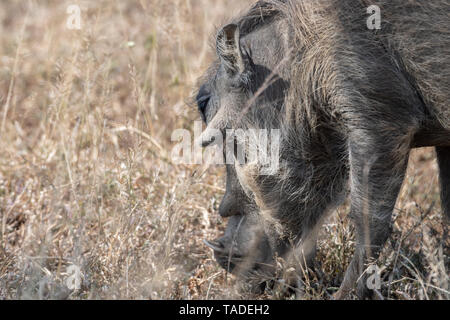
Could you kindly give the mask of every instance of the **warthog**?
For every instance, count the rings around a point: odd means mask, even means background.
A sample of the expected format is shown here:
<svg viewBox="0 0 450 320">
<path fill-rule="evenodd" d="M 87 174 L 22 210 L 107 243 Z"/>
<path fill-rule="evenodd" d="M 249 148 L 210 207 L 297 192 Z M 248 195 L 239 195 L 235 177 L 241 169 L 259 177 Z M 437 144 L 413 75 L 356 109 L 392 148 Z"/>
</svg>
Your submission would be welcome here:
<svg viewBox="0 0 450 320">
<path fill-rule="evenodd" d="M 239 261 L 247 260 L 247 270 L 273 265 L 274 256 L 284 256 L 292 243 L 301 248 L 307 263 L 314 257 L 316 234 L 326 216 L 350 194 L 351 216 L 356 228 L 356 244 L 355 253 L 336 298 L 345 298 L 357 283 L 357 294 L 362 298 L 375 294 L 365 284 L 364 270 L 377 256 L 390 234 L 392 213 L 405 175 L 410 149 L 435 145 L 440 173 L 442 209 L 446 222 L 450 215 L 450 109 L 447 104 L 450 98 L 450 34 L 448 28 L 450 4 L 447 0 L 410 1 L 392 0 L 372 1 L 310 0 L 258 1 L 250 10 L 222 28 L 217 35 L 217 59 L 203 78 L 197 97 L 198 107 L 207 125 L 201 139 L 204 146 L 214 143 L 209 133 L 212 128 L 224 131 L 228 128 L 277 128 L 281 130 L 280 167 L 276 174 L 263 176 L 257 163 L 227 165 L 226 193 L 219 209 L 221 216 L 231 217 L 226 236 L 206 243 L 213 248 L 220 265 L 232 270 Z M 381 10 L 381 29 L 371 30 L 366 26 L 368 5 L 378 5 Z"/>
</svg>

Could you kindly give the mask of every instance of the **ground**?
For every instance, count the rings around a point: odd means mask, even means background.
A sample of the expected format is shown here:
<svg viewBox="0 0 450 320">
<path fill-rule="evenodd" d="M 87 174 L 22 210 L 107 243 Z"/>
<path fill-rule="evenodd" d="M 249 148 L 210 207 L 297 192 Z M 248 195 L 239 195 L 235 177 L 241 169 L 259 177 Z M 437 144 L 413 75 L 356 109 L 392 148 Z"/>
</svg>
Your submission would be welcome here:
<svg viewBox="0 0 450 320">
<path fill-rule="evenodd" d="M 263 294 L 252 294 L 242 288 L 241 282 L 218 267 L 203 240 L 216 238 L 223 232 L 226 221 L 219 217 L 217 210 L 224 188 L 224 170 L 221 166 L 177 165 L 173 163 L 171 133 L 178 128 L 192 129 L 193 121 L 200 118 L 189 102 L 197 79 L 212 60 L 214 51 L 210 44 L 216 28 L 251 3 L 243 0 L 91 1 L 1 1 L 0 9 L 0 299 L 117 299 L 160 299 L 277 298 L 290 299 L 294 296 L 277 286 L 267 288 Z M 437 168 L 434 149 L 420 149 L 412 153 L 408 175 L 395 210 L 394 232 L 379 261 L 383 283 L 381 295 L 395 299 L 426 299 L 449 298 L 449 285 L 443 250 Z M 309 272 L 303 299 L 329 299 L 340 282 L 353 250 L 353 230 L 346 216 L 349 205 L 343 205 L 326 223 L 321 232 L 316 272 Z M 81 8 L 80 29 L 73 28 L 72 12 L 67 7 L 76 4 Z"/>
</svg>

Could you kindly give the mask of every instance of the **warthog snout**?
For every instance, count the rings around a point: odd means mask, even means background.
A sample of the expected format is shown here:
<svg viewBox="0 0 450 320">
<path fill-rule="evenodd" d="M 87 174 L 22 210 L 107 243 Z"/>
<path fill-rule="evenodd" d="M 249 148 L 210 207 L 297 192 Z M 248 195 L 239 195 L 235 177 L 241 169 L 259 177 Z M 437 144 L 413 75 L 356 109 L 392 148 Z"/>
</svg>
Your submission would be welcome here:
<svg viewBox="0 0 450 320">
<path fill-rule="evenodd" d="M 258 269 L 265 265 L 270 264 L 270 260 L 272 256 L 272 252 L 269 245 L 268 238 L 263 231 L 256 216 L 252 214 L 248 214 L 244 216 L 233 216 L 229 218 L 228 224 L 224 235 L 214 240 L 204 240 L 205 244 L 214 251 L 214 257 L 221 267 L 232 273 L 240 274 L 252 270 Z"/>
</svg>

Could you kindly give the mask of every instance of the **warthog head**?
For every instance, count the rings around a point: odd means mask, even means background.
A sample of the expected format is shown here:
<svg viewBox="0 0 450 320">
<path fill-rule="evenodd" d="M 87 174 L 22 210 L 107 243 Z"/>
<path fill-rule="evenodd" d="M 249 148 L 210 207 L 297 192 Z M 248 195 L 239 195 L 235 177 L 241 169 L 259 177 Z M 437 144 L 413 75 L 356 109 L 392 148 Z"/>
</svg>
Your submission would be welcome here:
<svg viewBox="0 0 450 320">
<path fill-rule="evenodd" d="M 207 243 L 215 252 L 216 257 L 223 267 L 230 269 L 230 261 L 246 261 L 245 270 L 273 265 L 275 256 L 284 256 L 293 243 L 304 252 L 308 261 L 309 251 L 313 252 L 315 227 L 332 203 L 345 192 L 342 187 L 345 174 L 341 169 L 341 164 L 328 159 L 342 158 L 340 135 L 331 132 L 326 145 L 322 137 L 312 138 L 309 134 L 311 130 L 309 119 L 298 114 L 298 102 L 312 94 L 296 90 L 305 74 L 297 75 L 295 66 L 302 64 L 301 46 L 297 44 L 296 53 L 292 52 L 294 30 L 282 13 L 270 3 L 260 2 L 238 21 L 224 26 L 218 33 L 216 40 L 217 59 L 203 78 L 197 96 L 197 102 L 200 113 L 207 126 L 200 139 L 203 147 L 217 142 L 209 131 L 213 129 L 222 131 L 222 138 L 226 140 L 227 129 L 280 129 L 279 157 L 280 169 L 272 175 L 262 174 L 258 163 L 227 164 L 227 179 L 226 192 L 218 212 L 225 217 L 230 217 L 227 233 L 223 238 Z M 320 91 L 313 87 L 314 94 Z M 322 130 L 329 133 L 327 127 Z"/>
<path fill-rule="evenodd" d="M 226 140 L 226 129 L 263 129 L 278 128 L 279 114 L 289 82 L 284 79 L 287 74 L 287 68 L 283 64 L 286 46 L 285 36 L 280 32 L 280 28 L 258 28 L 250 31 L 251 25 L 228 24 L 217 33 L 216 47 L 218 58 L 203 78 L 196 98 L 199 110 L 207 128 L 202 135 L 200 143 L 205 147 L 215 142 L 208 130 L 219 129 Z M 267 233 L 267 229 L 261 221 L 260 209 L 255 202 L 252 192 L 239 173 L 244 166 L 237 164 L 227 164 L 226 191 L 219 208 L 219 214 L 223 217 L 229 217 L 228 226 L 224 237 L 211 241 L 205 241 L 206 245 L 213 249 L 217 260 L 221 266 L 230 271 L 243 273 L 248 270 L 259 270 L 268 268 L 272 265 L 274 254 L 279 251 Z M 268 19 L 273 19 L 272 12 L 266 12 Z"/>
</svg>

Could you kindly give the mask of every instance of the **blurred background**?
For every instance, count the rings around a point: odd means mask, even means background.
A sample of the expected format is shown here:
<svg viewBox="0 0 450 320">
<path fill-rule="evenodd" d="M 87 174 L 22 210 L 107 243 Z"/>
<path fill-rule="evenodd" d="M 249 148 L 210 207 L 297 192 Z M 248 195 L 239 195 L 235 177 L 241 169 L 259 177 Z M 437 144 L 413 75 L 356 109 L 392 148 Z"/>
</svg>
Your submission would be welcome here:
<svg viewBox="0 0 450 320">
<path fill-rule="evenodd" d="M 143 0 L 121 1 L 1 0 L 0 8 L 0 299 L 156 299 L 291 298 L 269 288 L 261 295 L 245 292 L 235 278 L 219 268 L 202 240 L 216 238 L 222 233 L 226 222 L 216 213 L 224 190 L 224 169 L 219 166 L 210 167 L 175 165 L 169 157 L 174 144 L 170 139 L 172 131 L 179 128 L 192 130 L 193 122 L 200 119 L 195 108 L 189 102 L 197 80 L 214 57 L 214 36 L 217 28 L 253 3 L 247 0 L 171 0 L 165 1 Z M 380 260 L 384 280 L 391 283 L 385 294 L 399 299 L 423 299 L 448 297 L 448 275 L 445 271 L 442 249 L 438 244 L 441 235 L 437 168 L 433 148 L 413 151 L 408 175 L 395 211 L 394 234 Z M 353 229 L 346 218 L 349 205 L 343 205 L 324 226 L 319 244 L 318 263 L 322 272 L 311 273 L 306 290 L 305 299 L 328 299 L 340 282 L 353 250 Z M 80 20 L 75 19 L 78 7 Z"/>
</svg>

